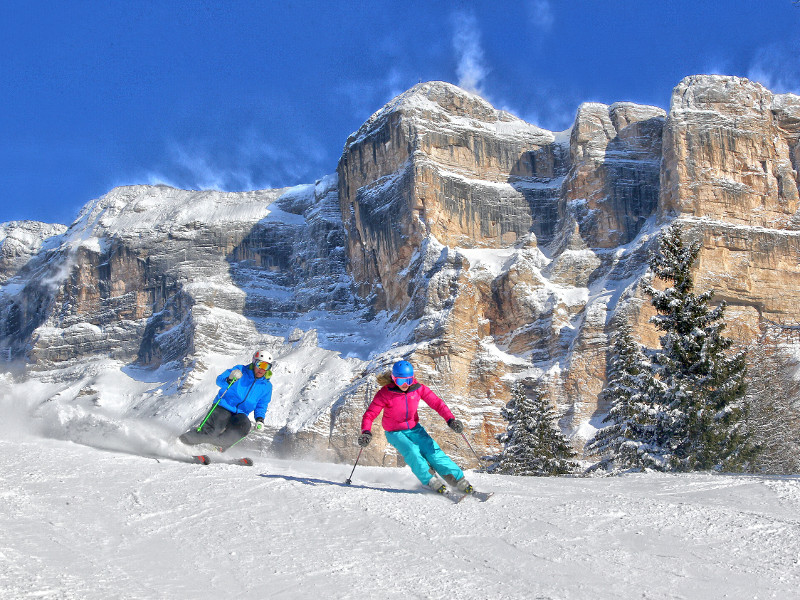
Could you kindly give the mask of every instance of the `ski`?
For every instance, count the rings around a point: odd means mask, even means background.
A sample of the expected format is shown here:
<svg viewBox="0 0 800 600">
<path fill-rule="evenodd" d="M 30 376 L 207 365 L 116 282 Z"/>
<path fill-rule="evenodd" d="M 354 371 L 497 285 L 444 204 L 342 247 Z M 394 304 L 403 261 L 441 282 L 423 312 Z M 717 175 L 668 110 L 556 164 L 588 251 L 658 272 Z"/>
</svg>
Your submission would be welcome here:
<svg viewBox="0 0 800 600">
<path fill-rule="evenodd" d="M 232 464 L 244 466 L 253 466 L 254 463 L 252 459 L 247 457 L 235 458 L 232 459 L 217 457 L 212 458 L 207 455 L 197 455 L 192 457 L 193 461 L 200 464 L 208 465 L 212 463 L 228 464 Z"/>
<path fill-rule="evenodd" d="M 431 490 L 431 493 L 436 494 L 434 495 L 440 496 L 449 500 L 456 504 L 460 502 L 464 497 L 462 494 L 454 492 L 448 489 L 441 492 L 438 492 L 434 490 Z"/>
<path fill-rule="evenodd" d="M 468 497 L 472 497 L 481 502 L 485 502 L 494 495 L 494 492 L 482 492 L 473 490 L 473 491 L 467 494 L 463 494 L 461 499 Z"/>
<path fill-rule="evenodd" d="M 209 464 L 210 461 L 208 456 L 204 455 L 196 455 L 192 456 L 165 454 L 141 454 L 143 457 L 155 460 L 156 462 L 167 461 L 195 464 Z"/>
<path fill-rule="evenodd" d="M 480 502 L 486 502 L 490 497 L 494 495 L 494 492 L 482 492 L 474 490 L 468 493 L 467 493 L 448 489 L 442 492 L 433 492 L 450 500 L 454 503 L 458 504 L 466 498 L 471 497 Z"/>
</svg>

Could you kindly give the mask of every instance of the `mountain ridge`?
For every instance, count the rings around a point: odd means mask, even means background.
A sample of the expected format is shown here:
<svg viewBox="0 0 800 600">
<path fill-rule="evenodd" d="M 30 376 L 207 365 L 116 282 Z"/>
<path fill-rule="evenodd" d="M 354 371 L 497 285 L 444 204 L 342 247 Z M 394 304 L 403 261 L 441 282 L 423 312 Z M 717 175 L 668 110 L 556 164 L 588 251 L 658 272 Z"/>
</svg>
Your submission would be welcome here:
<svg viewBox="0 0 800 600">
<path fill-rule="evenodd" d="M 309 454 L 327 460 L 349 460 L 363 407 L 377 388 L 373 375 L 401 356 L 413 360 L 420 374 L 468 425 L 479 453 L 491 454 L 504 424 L 498 414 L 514 382 L 543 388 L 577 447 L 594 432 L 607 408 L 596 403 L 605 380 L 606 355 L 613 316 L 625 313 L 643 343 L 657 345 L 657 334 L 646 322 L 651 313 L 640 285 L 660 228 L 677 217 L 702 244 L 697 287 L 714 288 L 726 300 L 737 339 L 751 340 L 768 320 L 790 316 L 800 287 L 797 172 L 800 161 L 800 97 L 779 95 L 741 78 L 695 75 L 677 84 L 669 110 L 626 102 L 581 104 L 569 132 L 546 132 L 448 83 L 432 82 L 416 85 L 376 112 L 347 139 L 336 173 L 294 188 L 245 192 L 187 191 L 161 186 L 125 186 L 87 204 L 69 228 L 20 222 L 0 225 L 0 350 L 7 366 L 0 385 L 43 379 L 48 382 L 30 401 L 33 408 L 55 397 L 65 407 L 113 404 L 119 415 L 146 414 L 179 431 L 214 394 L 213 376 L 261 345 L 277 355 L 275 415 L 262 442 L 276 452 Z M 138 380 L 160 379 L 124 402 L 113 399 L 113 374 Z M 379 435 L 363 457 L 366 464 L 397 464 L 398 457 Z M 452 441 L 444 449 L 470 464 L 475 459 Z M 446 431 L 435 419 L 429 425 L 435 435 Z"/>
</svg>

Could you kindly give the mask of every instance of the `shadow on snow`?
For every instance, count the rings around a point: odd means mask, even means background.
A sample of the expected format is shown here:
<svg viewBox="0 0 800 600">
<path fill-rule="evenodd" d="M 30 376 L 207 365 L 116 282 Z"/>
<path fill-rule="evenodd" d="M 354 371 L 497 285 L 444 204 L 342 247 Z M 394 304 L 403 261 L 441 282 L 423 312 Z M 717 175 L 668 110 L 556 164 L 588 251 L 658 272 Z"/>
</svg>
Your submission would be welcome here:
<svg viewBox="0 0 800 600">
<path fill-rule="evenodd" d="M 287 481 L 291 481 L 313 486 L 320 485 L 328 485 L 340 487 L 360 489 L 366 489 L 391 493 L 404 494 L 424 494 L 426 490 L 414 490 L 393 488 L 354 484 L 347 484 L 343 482 L 307 477 L 299 477 L 286 475 L 270 474 L 261 474 L 258 476 L 269 479 L 282 479 Z"/>
</svg>

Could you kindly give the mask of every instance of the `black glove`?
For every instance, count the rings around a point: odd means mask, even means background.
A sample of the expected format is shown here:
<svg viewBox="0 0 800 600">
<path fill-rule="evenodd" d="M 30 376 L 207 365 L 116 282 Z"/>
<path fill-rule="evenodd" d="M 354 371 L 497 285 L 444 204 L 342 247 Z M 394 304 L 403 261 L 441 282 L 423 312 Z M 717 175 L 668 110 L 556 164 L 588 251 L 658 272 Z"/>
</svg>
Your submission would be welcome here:
<svg viewBox="0 0 800 600">
<path fill-rule="evenodd" d="M 370 444 L 372 437 L 372 432 L 366 431 L 361 433 L 361 434 L 358 438 L 358 445 L 362 447 L 362 448 L 367 446 Z"/>
<path fill-rule="evenodd" d="M 464 429 L 463 423 L 459 420 L 455 418 L 452 418 L 447 421 L 448 426 L 456 433 L 462 433 Z"/>
</svg>

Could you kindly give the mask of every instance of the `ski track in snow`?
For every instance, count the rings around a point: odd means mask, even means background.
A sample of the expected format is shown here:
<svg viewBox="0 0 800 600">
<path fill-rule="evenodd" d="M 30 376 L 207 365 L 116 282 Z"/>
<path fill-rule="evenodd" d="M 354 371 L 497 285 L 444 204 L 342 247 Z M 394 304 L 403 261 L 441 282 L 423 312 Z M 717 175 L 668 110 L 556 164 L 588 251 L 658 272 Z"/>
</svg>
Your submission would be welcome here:
<svg viewBox="0 0 800 600">
<path fill-rule="evenodd" d="M 647 474 L 612 478 L 531 478 L 468 474 L 477 488 L 497 492 L 486 504 L 468 498 L 457 505 L 423 490 L 408 469 L 357 466 L 350 486 L 343 484 L 353 466 L 254 456 L 255 467 L 215 464 L 206 466 L 120 454 L 54 439 L 0 440 L 0 594 L 2 598 L 92 599 L 347 598 L 487 598 L 553 599 L 796 598 L 800 581 L 800 478 L 700 474 L 680 475 Z"/>
</svg>

